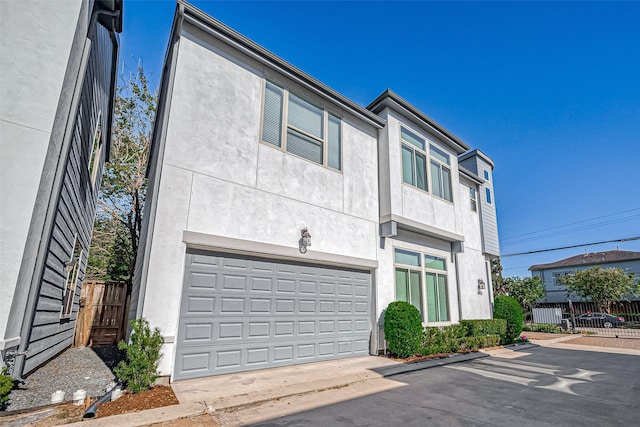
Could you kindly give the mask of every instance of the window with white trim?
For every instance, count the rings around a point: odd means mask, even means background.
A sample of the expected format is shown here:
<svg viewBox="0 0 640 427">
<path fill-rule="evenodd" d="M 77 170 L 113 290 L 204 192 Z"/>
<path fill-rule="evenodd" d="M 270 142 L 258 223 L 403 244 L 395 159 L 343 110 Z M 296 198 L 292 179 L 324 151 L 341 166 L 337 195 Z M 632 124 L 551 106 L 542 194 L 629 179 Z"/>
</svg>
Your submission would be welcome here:
<svg viewBox="0 0 640 427">
<path fill-rule="evenodd" d="M 341 119 L 318 106 L 290 92 L 286 89 L 267 81 L 265 85 L 265 92 L 262 122 L 262 141 L 280 148 L 284 151 L 336 170 L 342 170 L 341 142 L 342 126 Z"/>
<path fill-rule="evenodd" d="M 442 150 L 430 144 L 431 185 L 433 194 L 446 200 L 453 201 L 452 196 L 451 169 L 450 168 L 450 156 Z"/>
<path fill-rule="evenodd" d="M 440 322 L 449 321 L 446 259 L 414 251 L 396 248 L 394 253 L 395 257 L 395 270 L 396 300 L 408 302 L 413 305 L 420 311 L 423 321 L 428 322 Z"/>
<path fill-rule="evenodd" d="M 79 278 L 80 267 L 83 260 L 83 253 L 84 253 L 81 242 L 77 235 L 76 235 L 72 254 L 70 259 L 65 264 L 65 269 L 67 273 L 67 279 L 64 291 L 61 314 L 61 318 L 69 318 L 72 312 L 74 299 Z"/>
<path fill-rule="evenodd" d="M 401 126 L 402 165 L 403 182 L 426 191 L 427 191 L 426 148 L 426 140 Z"/>
<path fill-rule="evenodd" d="M 471 187 L 470 188 L 470 201 L 471 209 L 472 211 L 477 212 L 477 197 L 475 188 Z"/>
<path fill-rule="evenodd" d="M 102 117 L 100 111 L 97 119 L 91 151 L 89 159 L 88 167 L 89 175 L 91 182 L 92 186 L 94 185 L 96 180 L 99 167 L 101 159 L 102 149 L 102 126 L 101 121 Z"/>
</svg>

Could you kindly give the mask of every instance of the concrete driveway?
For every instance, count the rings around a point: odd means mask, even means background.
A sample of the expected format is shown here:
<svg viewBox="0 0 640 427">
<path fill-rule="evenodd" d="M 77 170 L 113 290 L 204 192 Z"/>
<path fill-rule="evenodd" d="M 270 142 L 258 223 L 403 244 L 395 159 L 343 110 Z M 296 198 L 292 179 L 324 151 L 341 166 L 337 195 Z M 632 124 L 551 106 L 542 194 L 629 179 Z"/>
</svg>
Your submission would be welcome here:
<svg viewBox="0 0 640 427">
<path fill-rule="evenodd" d="M 381 426 L 399 425 L 432 426 L 561 426 L 592 425 L 621 426 L 638 425 L 637 391 L 640 386 L 640 357 L 635 355 L 561 349 L 548 347 L 534 347 L 523 351 L 495 354 L 491 357 L 383 378 L 373 379 L 346 387 L 289 397 L 246 408 L 237 408 L 231 412 L 217 412 L 213 414 L 221 425 L 300 426 L 318 425 Z"/>
</svg>

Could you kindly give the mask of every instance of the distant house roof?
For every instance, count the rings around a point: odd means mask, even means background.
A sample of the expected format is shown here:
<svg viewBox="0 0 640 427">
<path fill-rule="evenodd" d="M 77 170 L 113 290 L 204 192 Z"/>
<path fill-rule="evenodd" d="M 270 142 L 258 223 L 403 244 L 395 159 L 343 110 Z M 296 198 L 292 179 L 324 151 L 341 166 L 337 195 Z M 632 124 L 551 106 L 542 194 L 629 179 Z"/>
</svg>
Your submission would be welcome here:
<svg viewBox="0 0 640 427">
<path fill-rule="evenodd" d="M 558 261 L 552 263 L 532 265 L 529 269 L 531 271 L 563 267 L 581 266 L 588 265 L 595 265 L 616 262 L 635 260 L 640 260 L 640 252 L 630 251 L 610 250 L 612 251 L 590 253 L 574 256 Z"/>
</svg>

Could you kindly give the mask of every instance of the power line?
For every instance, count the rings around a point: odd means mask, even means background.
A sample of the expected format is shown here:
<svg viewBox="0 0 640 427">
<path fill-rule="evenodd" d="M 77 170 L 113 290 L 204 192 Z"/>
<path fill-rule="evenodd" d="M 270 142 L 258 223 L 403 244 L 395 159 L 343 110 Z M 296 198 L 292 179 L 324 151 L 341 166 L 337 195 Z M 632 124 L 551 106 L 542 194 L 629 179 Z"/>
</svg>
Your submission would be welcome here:
<svg viewBox="0 0 640 427">
<path fill-rule="evenodd" d="M 517 256 L 539 253 L 555 251 L 565 249 L 575 248 L 595 245 L 608 243 L 621 242 L 640 240 L 640 236 L 604 241 L 582 244 L 546 249 L 525 252 L 509 254 L 501 255 L 500 258 L 510 257 Z"/>
<path fill-rule="evenodd" d="M 542 232 L 552 230 L 582 223 L 604 218 L 606 218 L 626 213 L 640 210 L 640 208 L 634 208 L 628 210 L 596 217 L 574 222 L 556 226 L 532 232 L 522 234 L 509 237 L 501 240 L 505 241 L 512 240 L 521 237 L 528 236 L 533 234 L 537 234 Z"/>
<path fill-rule="evenodd" d="M 565 230 L 558 231 L 537 236 L 533 236 L 520 239 L 516 240 L 511 239 L 513 241 L 507 242 L 505 241 L 509 239 L 501 240 L 501 243 L 506 246 L 529 242 L 535 240 L 552 237 L 575 232 L 588 230 L 608 225 L 615 224 L 640 218 L 640 214 L 636 214 L 629 217 L 608 220 L 603 222 L 593 224 L 589 224 Z"/>
</svg>

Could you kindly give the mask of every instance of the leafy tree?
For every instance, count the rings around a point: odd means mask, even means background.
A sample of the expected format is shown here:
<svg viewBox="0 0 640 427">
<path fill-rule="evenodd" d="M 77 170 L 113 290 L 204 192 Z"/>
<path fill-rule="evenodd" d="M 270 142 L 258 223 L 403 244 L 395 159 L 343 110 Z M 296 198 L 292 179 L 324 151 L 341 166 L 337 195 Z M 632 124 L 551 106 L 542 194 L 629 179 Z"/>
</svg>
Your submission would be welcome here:
<svg viewBox="0 0 640 427">
<path fill-rule="evenodd" d="M 599 266 L 583 270 L 579 270 L 572 274 L 560 277 L 559 281 L 571 291 L 582 297 L 591 299 L 595 303 L 606 313 L 610 313 L 611 303 L 622 299 L 629 296 L 638 294 L 640 288 L 632 273 L 625 273 L 621 268 L 611 268 L 603 269 Z"/>
<path fill-rule="evenodd" d="M 94 279 L 119 280 L 127 282 L 130 288 L 136 261 L 146 189 L 146 169 L 151 139 L 151 134 L 157 106 L 157 92 L 150 89 L 143 67 L 139 65 L 135 73 L 131 73 L 128 77 L 120 77 L 115 99 L 113 129 L 110 160 L 105 166 L 95 222 L 87 276 Z"/>
<path fill-rule="evenodd" d="M 511 291 L 510 280 L 504 278 L 502 274 L 503 268 L 499 257 L 491 259 L 491 272 L 493 293 L 494 297 L 501 295 L 509 295 Z"/>
<path fill-rule="evenodd" d="M 536 276 L 532 277 L 527 277 L 523 278 L 517 277 L 508 278 L 511 289 L 511 296 L 515 298 L 519 302 L 523 309 L 530 308 L 535 301 L 544 297 L 545 293 L 545 287 L 544 283 L 540 277 Z"/>
</svg>

